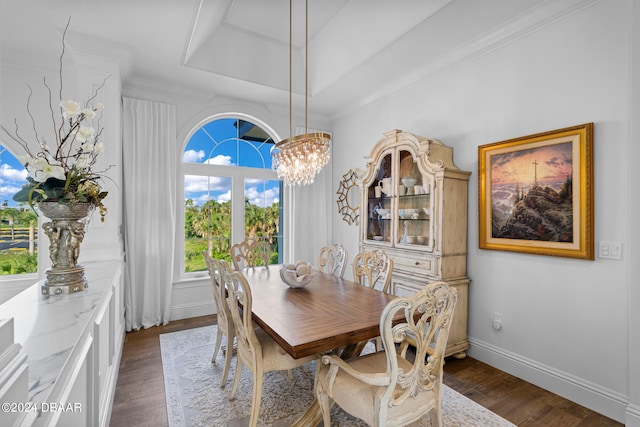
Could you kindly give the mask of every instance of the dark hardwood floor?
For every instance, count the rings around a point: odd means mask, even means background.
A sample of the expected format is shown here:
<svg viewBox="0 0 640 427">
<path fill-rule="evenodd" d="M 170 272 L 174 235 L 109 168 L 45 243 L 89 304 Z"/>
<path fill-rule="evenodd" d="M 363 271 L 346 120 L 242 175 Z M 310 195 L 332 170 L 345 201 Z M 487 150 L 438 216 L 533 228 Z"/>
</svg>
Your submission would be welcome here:
<svg viewBox="0 0 640 427">
<path fill-rule="evenodd" d="M 444 381 L 447 385 L 519 426 L 536 427 L 603 427 L 623 425 L 561 397 L 471 358 L 459 359 L 447 358 Z M 115 395 L 110 425 L 114 427 L 167 426 L 167 421 L 163 374 L 159 340 L 159 334 L 214 324 L 216 316 L 204 316 L 196 318 L 175 321 L 165 326 L 151 328 L 126 334 Z"/>
</svg>

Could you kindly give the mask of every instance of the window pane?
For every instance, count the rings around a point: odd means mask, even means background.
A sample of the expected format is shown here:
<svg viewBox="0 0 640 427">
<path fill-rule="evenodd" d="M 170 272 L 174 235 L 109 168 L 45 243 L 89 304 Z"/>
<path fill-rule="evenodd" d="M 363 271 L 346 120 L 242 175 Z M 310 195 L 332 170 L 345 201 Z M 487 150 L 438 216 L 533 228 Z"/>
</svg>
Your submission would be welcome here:
<svg viewBox="0 0 640 427">
<path fill-rule="evenodd" d="M 0 201 L 0 275 L 6 275 L 36 273 L 38 269 L 37 254 L 38 224 L 36 214 L 24 203 L 19 204 L 13 201 L 12 197 L 26 182 L 27 172 L 20 162 L 10 153 L 6 147 L 0 145 L 0 193 L 3 197 Z"/>
<path fill-rule="evenodd" d="M 230 261 L 229 251 L 231 240 L 231 178 L 227 177 L 199 176 L 195 175 L 185 175 L 184 183 L 185 205 L 185 260 L 185 272 L 203 271 L 207 269 L 201 251 L 206 250 L 215 258 Z"/>
<path fill-rule="evenodd" d="M 274 143 L 272 139 L 259 127 L 249 122 L 237 119 L 219 119 L 205 124 L 193 134 L 185 148 L 183 158 L 184 162 L 200 163 L 270 169 L 272 167 L 270 151 Z"/>
<path fill-rule="evenodd" d="M 282 209 L 280 201 L 281 187 L 281 181 L 277 180 L 265 180 L 245 179 L 245 189 L 244 193 L 245 199 L 245 238 L 253 237 L 260 240 L 265 240 L 271 244 L 271 264 L 281 263 L 282 245 Z"/>
</svg>

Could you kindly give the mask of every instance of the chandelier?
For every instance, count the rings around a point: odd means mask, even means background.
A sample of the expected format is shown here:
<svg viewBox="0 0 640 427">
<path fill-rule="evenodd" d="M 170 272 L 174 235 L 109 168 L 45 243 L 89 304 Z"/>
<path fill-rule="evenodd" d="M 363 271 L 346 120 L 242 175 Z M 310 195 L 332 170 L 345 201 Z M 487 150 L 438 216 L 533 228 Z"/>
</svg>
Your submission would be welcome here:
<svg viewBox="0 0 640 427">
<path fill-rule="evenodd" d="M 307 125 L 308 93 L 308 0 L 305 0 L 305 134 L 293 136 L 292 101 L 292 0 L 290 0 L 290 26 L 289 51 L 290 55 L 289 82 L 290 126 L 289 138 L 277 142 L 271 150 L 273 167 L 277 172 L 278 177 L 284 181 L 285 185 L 292 186 L 298 185 L 302 186 L 312 184 L 315 177 L 330 160 L 330 137 L 329 133 L 319 132 L 309 133 Z"/>
</svg>

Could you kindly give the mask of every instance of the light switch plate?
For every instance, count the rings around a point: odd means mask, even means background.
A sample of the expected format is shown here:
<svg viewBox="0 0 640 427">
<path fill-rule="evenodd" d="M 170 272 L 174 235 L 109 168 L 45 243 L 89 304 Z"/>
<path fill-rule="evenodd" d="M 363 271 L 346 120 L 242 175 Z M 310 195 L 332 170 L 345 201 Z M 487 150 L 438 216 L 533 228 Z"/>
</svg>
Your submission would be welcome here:
<svg viewBox="0 0 640 427">
<path fill-rule="evenodd" d="M 622 246 L 621 242 L 615 242 L 599 241 L 599 258 L 604 259 L 609 259 L 622 260 Z"/>
</svg>

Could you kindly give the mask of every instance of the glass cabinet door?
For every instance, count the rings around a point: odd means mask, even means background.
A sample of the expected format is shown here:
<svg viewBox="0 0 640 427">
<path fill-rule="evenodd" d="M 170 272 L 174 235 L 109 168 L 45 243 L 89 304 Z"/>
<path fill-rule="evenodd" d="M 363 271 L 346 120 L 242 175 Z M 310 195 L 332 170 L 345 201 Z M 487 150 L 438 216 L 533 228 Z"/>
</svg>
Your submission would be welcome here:
<svg viewBox="0 0 640 427">
<path fill-rule="evenodd" d="M 366 239 L 383 242 L 391 242 L 392 218 L 392 198 L 394 194 L 392 187 L 394 186 L 392 174 L 392 154 L 390 153 L 383 157 L 377 170 L 377 174 L 375 179 L 367 189 L 367 218 Z"/>
<path fill-rule="evenodd" d="M 411 152 L 402 150 L 399 153 L 399 160 L 397 192 L 398 195 L 396 245 L 418 245 L 432 247 L 431 216 L 431 192 L 432 184 L 427 176 L 423 176 L 420 172 Z"/>
</svg>

